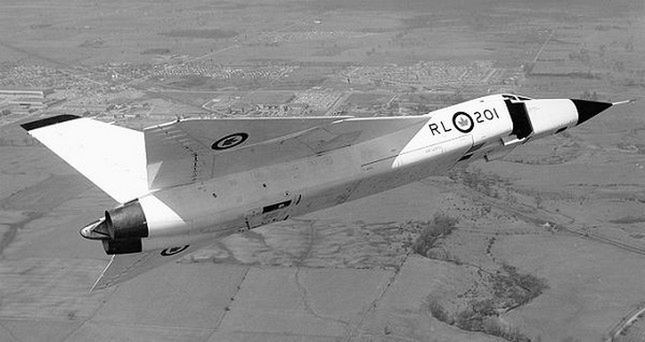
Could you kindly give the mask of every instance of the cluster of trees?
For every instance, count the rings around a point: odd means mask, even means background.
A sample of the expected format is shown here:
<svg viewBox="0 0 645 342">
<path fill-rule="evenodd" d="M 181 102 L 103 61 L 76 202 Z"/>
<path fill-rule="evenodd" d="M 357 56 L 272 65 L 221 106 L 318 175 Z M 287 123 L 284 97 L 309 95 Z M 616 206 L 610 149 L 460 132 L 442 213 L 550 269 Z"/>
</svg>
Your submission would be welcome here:
<svg viewBox="0 0 645 342">
<path fill-rule="evenodd" d="M 436 214 L 431 222 L 425 222 L 420 232 L 419 236 L 413 244 L 412 247 L 415 252 L 426 257 L 428 252 L 434 246 L 437 240 L 450 234 L 456 227 L 458 219 L 442 214 Z"/>
</svg>

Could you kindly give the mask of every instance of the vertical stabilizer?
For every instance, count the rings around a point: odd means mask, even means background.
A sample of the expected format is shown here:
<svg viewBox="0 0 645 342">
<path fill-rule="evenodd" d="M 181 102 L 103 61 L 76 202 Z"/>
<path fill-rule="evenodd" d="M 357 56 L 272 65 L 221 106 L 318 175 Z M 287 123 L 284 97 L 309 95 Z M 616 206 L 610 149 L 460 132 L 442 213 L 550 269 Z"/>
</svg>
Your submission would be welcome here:
<svg viewBox="0 0 645 342">
<path fill-rule="evenodd" d="M 31 122 L 21 125 L 31 135 L 56 154 L 80 173 L 106 193 L 117 201 L 123 203 L 140 196 L 148 193 L 144 136 L 142 132 L 121 127 L 90 119 L 71 115 L 60 115 Z"/>
</svg>

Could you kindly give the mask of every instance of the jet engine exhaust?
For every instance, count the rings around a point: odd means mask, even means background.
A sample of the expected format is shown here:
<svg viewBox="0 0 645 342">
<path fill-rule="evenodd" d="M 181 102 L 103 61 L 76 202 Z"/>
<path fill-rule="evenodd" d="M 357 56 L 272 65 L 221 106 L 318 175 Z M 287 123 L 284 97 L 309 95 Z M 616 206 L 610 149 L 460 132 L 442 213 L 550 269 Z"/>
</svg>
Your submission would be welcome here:
<svg viewBox="0 0 645 342">
<path fill-rule="evenodd" d="M 135 253 L 141 251 L 141 238 L 148 237 L 149 233 L 145 215 L 138 200 L 134 200 L 127 203 L 120 207 L 106 211 L 104 217 L 89 224 L 80 230 L 80 234 L 85 238 L 93 240 L 102 240 L 104 248 L 107 254 L 118 254 Z"/>
</svg>

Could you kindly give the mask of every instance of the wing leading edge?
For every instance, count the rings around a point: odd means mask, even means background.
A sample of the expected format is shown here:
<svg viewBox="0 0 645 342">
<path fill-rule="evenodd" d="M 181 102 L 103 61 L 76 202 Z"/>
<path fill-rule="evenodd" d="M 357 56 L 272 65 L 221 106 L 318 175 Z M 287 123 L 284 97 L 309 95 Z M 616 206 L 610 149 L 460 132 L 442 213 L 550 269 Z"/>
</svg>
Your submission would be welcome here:
<svg viewBox="0 0 645 342">
<path fill-rule="evenodd" d="M 339 117 L 289 118 L 260 118 L 193 120 L 186 120 L 153 127 L 144 131 L 147 157 L 148 177 L 150 188 L 155 189 L 190 183 L 215 177 L 323 153 L 362 142 L 416 125 L 421 125 L 429 119 L 424 116 L 407 117 L 367 118 Z"/>
</svg>

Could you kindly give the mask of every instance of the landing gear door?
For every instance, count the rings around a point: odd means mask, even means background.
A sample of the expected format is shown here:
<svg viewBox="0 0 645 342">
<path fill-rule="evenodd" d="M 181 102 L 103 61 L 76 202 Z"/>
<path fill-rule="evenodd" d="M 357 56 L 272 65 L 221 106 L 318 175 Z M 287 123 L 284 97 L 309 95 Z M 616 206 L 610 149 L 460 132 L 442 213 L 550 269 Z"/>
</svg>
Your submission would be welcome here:
<svg viewBox="0 0 645 342">
<path fill-rule="evenodd" d="M 486 161 L 500 160 L 503 159 L 518 146 L 524 143 L 528 139 L 526 138 L 518 139 L 512 136 L 500 139 L 500 146 L 488 152 L 484 156 Z"/>
</svg>

